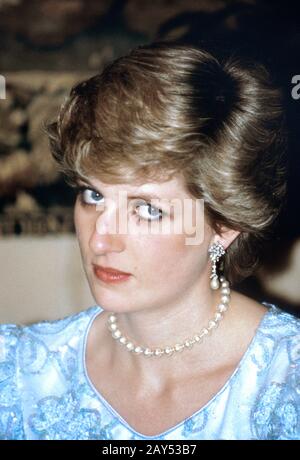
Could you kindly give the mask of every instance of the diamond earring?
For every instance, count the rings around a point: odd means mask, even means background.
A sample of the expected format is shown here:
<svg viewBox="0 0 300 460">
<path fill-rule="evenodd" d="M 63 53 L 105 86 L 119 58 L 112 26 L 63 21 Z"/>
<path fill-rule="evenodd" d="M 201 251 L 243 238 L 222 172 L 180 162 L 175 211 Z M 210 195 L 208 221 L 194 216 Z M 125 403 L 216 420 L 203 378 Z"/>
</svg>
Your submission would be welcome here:
<svg viewBox="0 0 300 460">
<path fill-rule="evenodd" d="M 210 255 L 210 259 L 212 260 L 212 272 L 210 277 L 211 281 L 210 280 L 210 285 L 213 290 L 217 290 L 219 288 L 220 284 L 218 276 L 216 270 L 216 264 L 219 260 L 225 253 L 225 250 L 223 246 L 220 242 L 216 243 L 213 243 L 210 247 L 208 251 Z"/>
</svg>

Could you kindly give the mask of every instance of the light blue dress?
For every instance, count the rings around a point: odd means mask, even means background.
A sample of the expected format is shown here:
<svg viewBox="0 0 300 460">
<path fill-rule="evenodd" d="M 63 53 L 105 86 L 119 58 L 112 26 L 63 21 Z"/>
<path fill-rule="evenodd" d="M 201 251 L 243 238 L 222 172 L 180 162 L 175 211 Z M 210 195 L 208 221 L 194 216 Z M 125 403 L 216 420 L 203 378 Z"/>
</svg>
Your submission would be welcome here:
<svg viewBox="0 0 300 460">
<path fill-rule="evenodd" d="M 263 302 L 268 309 L 256 331 L 255 336 L 235 371 L 222 388 L 207 404 L 192 415 L 171 428 L 155 436 L 146 436 L 136 431 L 124 420 L 95 388 L 87 374 L 85 355 L 87 336 L 93 321 L 103 310 L 98 304 L 82 312 L 54 321 L 44 321 L 26 326 L 10 324 L 0 325 L 0 440 L 70 440 L 74 439 L 113 440 L 241 440 L 300 440 L 300 320 L 269 303 Z"/>
</svg>

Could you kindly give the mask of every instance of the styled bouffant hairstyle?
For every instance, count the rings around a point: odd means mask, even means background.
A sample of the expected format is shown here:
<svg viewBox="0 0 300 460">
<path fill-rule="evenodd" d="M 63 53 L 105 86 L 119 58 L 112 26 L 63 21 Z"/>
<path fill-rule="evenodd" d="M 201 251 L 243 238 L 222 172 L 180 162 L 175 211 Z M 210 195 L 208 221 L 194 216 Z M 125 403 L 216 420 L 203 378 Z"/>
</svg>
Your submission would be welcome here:
<svg viewBox="0 0 300 460">
<path fill-rule="evenodd" d="M 224 275 L 233 284 L 252 274 L 259 264 L 259 249 L 285 202 L 286 184 L 285 148 L 286 139 L 280 91 L 272 85 L 268 71 L 261 64 L 244 62 L 235 57 L 218 59 L 208 52 L 195 46 L 163 41 L 137 47 L 108 65 L 101 73 L 73 87 L 69 98 L 62 107 L 57 120 L 47 126 L 52 154 L 69 185 L 76 185 L 79 178 L 97 177 L 106 183 L 127 183 L 140 184 L 144 182 L 169 180 L 175 175 L 183 177 L 186 188 L 195 198 L 204 198 L 204 209 L 209 222 L 216 231 L 225 226 L 242 232 L 227 250 L 223 266 Z"/>
</svg>

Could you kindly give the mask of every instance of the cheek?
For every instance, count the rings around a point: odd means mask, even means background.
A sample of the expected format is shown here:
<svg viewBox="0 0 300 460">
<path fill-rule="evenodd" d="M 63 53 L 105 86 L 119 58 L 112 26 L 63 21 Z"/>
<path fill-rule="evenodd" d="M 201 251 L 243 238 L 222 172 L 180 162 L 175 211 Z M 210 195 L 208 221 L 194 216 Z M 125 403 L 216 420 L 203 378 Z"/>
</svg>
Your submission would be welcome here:
<svg viewBox="0 0 300 460">
<path fill-rule="evenodd" d="M 86 245 L 93 227 L 93 220 L 86 211 L 82 208 L 77 199 L 74 209 L 74 223 L 77 239 L 82 250 Z"/>
<path fill-rule="evenodd" d="M 212 233 L 211 229 L 205 222 L 204 229 L 203 240 L 198 244 L 192 245 L 186 244 L 186 234 L 140 236 L 134 239 L 133 243 L 129 252 L 134 255 L 135 269 L 141 278 L 155 281 L 157 283 L 164 283 L 166 279 L 169 280 L 179 281 L 179 272 L 182 283 L 186 279 L 194 280 L 198 278 L 200 274 L 206 270 L 209 259 L 208 248 Z"/>
<path fill-rule="evenodd" d="M 204 248 L 193 246 L 189 246 L 185 244 L 186 235 L 167 235 L 165 236 L 153 236 L 150 238 L 138 238 L 135 244 L 137 269 L 141 268 L 146 274 L 152 278 L 160 278 L 163 282 L 163 277 L 168 277 L 169 280 L 172 275 L 172 273 L 178 276 L 178 270 L 180 267 L 180 271 L 193 270 L 199 261 L 200 254 L 204 252 Z"/>
<path fill-rule="evenodd" d="M 84 227 L 83 224 L 83 218 L 82 211 L 81 211 L 77 200 L 75 204 L 74 211 L 74 224 L 77 237 L 79 241 L 80 244 L 82 236 L 82 231 Z"/>
</svg>

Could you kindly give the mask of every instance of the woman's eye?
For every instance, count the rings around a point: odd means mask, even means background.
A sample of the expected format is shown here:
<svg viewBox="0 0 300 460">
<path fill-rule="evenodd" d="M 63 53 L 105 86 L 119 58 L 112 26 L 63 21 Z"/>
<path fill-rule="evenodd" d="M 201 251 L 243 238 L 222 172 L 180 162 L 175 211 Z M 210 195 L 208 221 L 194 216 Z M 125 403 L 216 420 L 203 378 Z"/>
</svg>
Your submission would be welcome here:
<svg viewBox="0 0 300 460">
<path fill-rule="evenodd" d="M 151 206 L 151 204 L 147 203 L 145 204 L 139 205 L 137 206 L 138 210 L 138 214 L 142 219 L 149 220 L 157 220 L 162 218 L 163 212 L 163 211 L 155 207 Z"/>
<path fill-rule="evenodd" d="M 81 188 L 80 190 L 79 188 L 80 197 L 82 204 L 87 205 L 93 205 L 102 204 L 102 201 L 104 198 L 102 194 L 92 189 L 86 188 Z"/>
<path fill-rule="evenodd" d="M 104 203 L 104 199 L 103 195 L 95 190 L 89 188 L 83 187 L 79 187 L 78 192 L 81 204 L 84 206 L 90 206 L 102 204 Z M 153 220 L 157 220 L 161 219 L 164 213 L 162 210 L 157 208 L 149 203 L 142 203 L 136 206 L 138 216 L 143 219 L 148 221 Z"/>
</svg>

